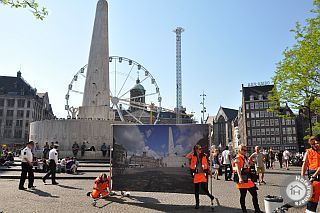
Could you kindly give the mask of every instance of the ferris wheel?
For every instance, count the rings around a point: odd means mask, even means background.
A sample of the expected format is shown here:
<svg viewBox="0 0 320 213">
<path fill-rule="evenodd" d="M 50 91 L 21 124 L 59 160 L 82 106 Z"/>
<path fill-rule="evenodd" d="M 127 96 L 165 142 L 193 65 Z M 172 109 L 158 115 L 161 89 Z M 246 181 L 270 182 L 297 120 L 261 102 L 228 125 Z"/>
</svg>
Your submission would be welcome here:
<svg viewBox="0 0 320 213">
<path fill-rule="evenodd" d="M 144 66 L 134 60 L 118 56 L 109 56 L 109 77 L 110 99 L 110 105 L 112 110 L 115 114 L 115 120 L 126 122 L 131 122 L 143 124 L 149 123 L 156 124 L 159 120 L 161 109 L 161 104 L 162 98 L 160 94 L 160 90 L 155 78 L 152 75 Z M 65 109 L 68 113 L 68 118 L 76 118 L 79 108 L 82 104 L 82 99 L 87 69 L 87 65 L 85 65 L 76 73 L 68 86 L 67 94 L 65 96 L 66 103 L 65 105 Z"/>
</svg>

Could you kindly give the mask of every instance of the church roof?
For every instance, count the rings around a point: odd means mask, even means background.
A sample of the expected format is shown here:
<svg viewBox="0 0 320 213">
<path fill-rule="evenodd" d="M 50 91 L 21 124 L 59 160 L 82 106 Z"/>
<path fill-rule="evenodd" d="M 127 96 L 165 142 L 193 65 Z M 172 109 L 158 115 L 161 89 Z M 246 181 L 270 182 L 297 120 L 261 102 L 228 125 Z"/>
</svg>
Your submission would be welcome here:
<svg viewBox="0 0 320 213">
<path fill-rule="evenodd" d="M 144 87 L 140 84 L 140 82 L 139 77 L 136 81 L 136 85 L 130 90 L 138 90 L 145 91 Z"/>
<path fill-rule="evenodd" d="M 221 117 L 222 115 L 226 122 L 227 121 L 233 121 L 238 115 L 238 110 L 222 107 L 221 106 L 216 116 L 215 115 L 215 119 L 216 123 L 217 121 L 220 117 L 220 115 Z"/>
<path fill-rule="evenodd" d="M 144 91 L 145 90 L 143 86 L 141 84 L 137 84 L 131 89 L 134 90 L 139 90 Z"/>
<path fill-rule="evenodd" d="M 36 94 L 36 89 L 32 88 L 22 77 L 1 76 L 0 77 L 0 94 L 20 95 L 25 96 L 35 96 Z"/>
<path fill-rule="evenodd" d="M 229 120 L 233 120 L 237 117 L 238 113 L 238 110 L 227 108 L 221 107 L 222 109 L 225 113 L 228 119 Z"/>
</svg>

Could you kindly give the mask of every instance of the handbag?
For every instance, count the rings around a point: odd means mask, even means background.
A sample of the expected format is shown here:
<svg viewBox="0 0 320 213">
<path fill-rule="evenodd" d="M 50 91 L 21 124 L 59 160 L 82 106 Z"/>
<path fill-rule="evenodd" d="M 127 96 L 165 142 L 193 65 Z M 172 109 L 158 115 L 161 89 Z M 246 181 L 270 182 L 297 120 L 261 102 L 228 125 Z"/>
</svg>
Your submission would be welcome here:
<svg viewBox="0 0 320 213">
<path fill-rule="evenodd" d="M 242 179 L 244 183 L 247 183 L 249 179 L 249 175 L 248 175 L 249 173 L 242 169 L 241 172 Z M 234 177 L 233 178 L 234 182 L 239 183 L 239 175 L 236 173 L 234 173 Z"/>
</svg>

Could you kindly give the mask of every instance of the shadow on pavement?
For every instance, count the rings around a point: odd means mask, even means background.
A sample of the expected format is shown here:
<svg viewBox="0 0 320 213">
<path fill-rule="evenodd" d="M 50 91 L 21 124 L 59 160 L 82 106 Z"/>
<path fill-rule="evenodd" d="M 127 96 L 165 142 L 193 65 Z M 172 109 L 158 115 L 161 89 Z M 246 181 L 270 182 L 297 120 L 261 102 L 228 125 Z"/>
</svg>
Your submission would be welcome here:
<svg viewBox="0 0 320 213">
<path fill-rule="evenodd" d="M 38 189 L 33 189 L 35 190 L 27 190 L 25 191 L 42 197 L 60 198 L 58 197 L 60 196 L 56 196 Z"/>
<path fill-rule="evenodd" d="M 186 205 L 166 204 L 160 203 L 160 201 L 154 198 L 143 197 L 135 196 L 131 196 L 131 199 L 129 196 L 129 199 L 136 201 L 140 201 L 140 203 L 136 202 L 130 202 L 130 200 L 127 200 L 123 198 L 121 198 L 111 197 L 106 200 L 116 203 L 123 204 L 140 207 L 158 211 L 171 212 L 210 212 L 212 211 L 210 207 L 211 206 L 201 206 L 199 210 L 194 209 L 195 205 Z M 241 209 L 222 206 L 216 206 L 214 210 L 216 212 L 242 212 Z"/>
<path fill-rule="evenodd" d="M 141 202 L 146 203 L 159 203 L 161 202 L 157 199 L 149 197 L 132 196 L 131 196 L 127 197 L 127 198 L 132 200 Z"/>
<path fill-rule="evenodd" d="M 70 186 L 65 186 L 67 185 L 58 184 L 60 185 L 56 185 L 62 188 L 68 189 L 79 190 L 83 190 L 83 188 L 79 188 Z"/>
</svg>

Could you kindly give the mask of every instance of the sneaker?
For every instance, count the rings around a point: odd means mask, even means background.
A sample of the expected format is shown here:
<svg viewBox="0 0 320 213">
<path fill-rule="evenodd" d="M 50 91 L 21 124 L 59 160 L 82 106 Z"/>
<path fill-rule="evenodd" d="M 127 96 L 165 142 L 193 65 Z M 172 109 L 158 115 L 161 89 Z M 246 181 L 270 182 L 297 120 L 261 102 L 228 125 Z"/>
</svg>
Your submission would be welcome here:
<svg viewBox="0 0 320 213">
<path fill-rule="evenodd" d="M 87 194 L 87 196 L 91 196 L 91 192 L 87 192 L 86 196 Z"/>
<path fill-rule="evenodd" d="M 266 184 L 266 182 L 265 181 L 261 181 L 262 184 Z"/>
<path fill-rule="evenodd" d="M 59 183 L 58 182 L 54 182 L 54 183 L 51 184 L 53 185 L 58 185 Z"/>
<path fill-rule="evenodd" d="M 28 187 L 28 189 L 34 190 L 36 187 L 37 186 L 30 186 L 32 187 Z"/>
<path fill-rule="evenodd" d="M 26 190 L 26 188 L 24 187 L 19 187 L 19 190 Z"/>
</svg>

